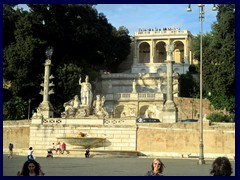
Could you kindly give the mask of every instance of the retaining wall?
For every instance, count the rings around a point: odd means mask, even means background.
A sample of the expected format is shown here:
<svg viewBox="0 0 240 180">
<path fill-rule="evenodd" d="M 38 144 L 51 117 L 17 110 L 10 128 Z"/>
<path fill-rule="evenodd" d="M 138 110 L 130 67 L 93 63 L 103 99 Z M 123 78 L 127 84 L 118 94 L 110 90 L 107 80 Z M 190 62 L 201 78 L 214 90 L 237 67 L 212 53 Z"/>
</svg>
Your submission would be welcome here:
<svg viewBox="0 0 240 180">
<path fill-rule="evenodd" d="M 85 133 L 93 137 L 99 137 L 107 139 L 103 147 L 96 148 L 100 150 L 123 150 L 138 151 L 143 155 L 156 156 L 154 155 L 178 157 L 185 156 L 197 156 L 199 152 L 199 138 L 200 136 L 199 123 L 138 123 L 134 125 L 111 125 L 107 126 L 101 125 L 78 125 L 56 124 L 48 125 L 40 124 L 20 123 L 20 121 L 13 121 L 10 123 L 4 121 L 3 126 L 3 148 L 4 152 L 8 152 L 8 145 L 10 142 L 14 144 L 14 152 L 18 152 L 31 146 L 35 149 L 45 149 L 50 148 L 52 143 L 57 141 L 57 137 L 62 137 L 67 136 L 72 137 L 76 137 L 80 132 Z M 231 123 L 215 123 L 210 126 L 208 123 L 204 123 L 203 131 L 204 157 L 215 157 L 220 155 L 224 155 L 234 159 L 235 153 L 235 124 Z M 75 147 L 67 144 L 68 150 Z"/>
</svg>

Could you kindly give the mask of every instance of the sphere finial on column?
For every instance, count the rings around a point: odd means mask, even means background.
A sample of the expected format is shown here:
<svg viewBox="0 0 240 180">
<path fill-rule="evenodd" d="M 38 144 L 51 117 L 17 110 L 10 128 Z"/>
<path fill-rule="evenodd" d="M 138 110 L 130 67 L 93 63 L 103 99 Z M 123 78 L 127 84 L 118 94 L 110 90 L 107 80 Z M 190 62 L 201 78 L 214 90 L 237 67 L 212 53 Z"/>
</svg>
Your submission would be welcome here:
<svg viewBox="0 0 240 180">
<path fill-rule="evenodd" d="M 45 52 L 46 57 L 51 60 L 51 59 L 53 52 L 53 47 L 49 46 L 49 48 L 48 46 Z"/>
</svg>

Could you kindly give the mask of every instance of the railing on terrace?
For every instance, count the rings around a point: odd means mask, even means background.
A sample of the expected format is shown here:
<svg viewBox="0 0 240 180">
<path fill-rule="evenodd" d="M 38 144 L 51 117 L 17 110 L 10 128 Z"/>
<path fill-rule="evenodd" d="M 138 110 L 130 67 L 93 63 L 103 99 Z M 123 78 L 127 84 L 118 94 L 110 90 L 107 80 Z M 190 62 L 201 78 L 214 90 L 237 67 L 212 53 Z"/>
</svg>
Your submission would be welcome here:
<svg viewBox="0 0 240 180">
<path fill-rule="evenodd" d="M 135 32 L 135 36 L 148 35 L 159 35 L 174 34 L 185 34 L 189 33 L 188 30 L 160 30 L 162 31 L 156 30 L 150 30 L 152 31 L 146 30 L 141 31 Z"/>
<path fill-rule="evenodd" d="M 65 124 L 74 124 L 85 125 L 94 120 L 96 120 L 96 119 L 87 118 L 85 119 L 84 117 L 79 119 L 75 118 L 71 119 L 73 118 L 64 119 L 60 118 L 52 118 L 42 119 L 42 124 L 44 125 L 48 125 Z M 96 125 L 102 125 L 106 126 L 113 125 L 135 125 L 136 121 L 136 118 L 134 117 L 128 117 L 124 118 L 107 118 L 97 119 L 98 122 L 100 122 L 95 124 Z M 89 124 L 94 125 L 94 122 Z M 76 123 L 73 123 L 74 122 Z"/>
<path fill-rule="evenodd" d="M 138 95 L 139 99 L 155 99 L 155 93 L 139 93 L 139 97 Z"/>
<path fill-rule="evenodd" d="M 157 98 L 156 95 L 156 93 L 118 93 L 114 95 L 114 100 L 153 100 Z"/>
</svg>

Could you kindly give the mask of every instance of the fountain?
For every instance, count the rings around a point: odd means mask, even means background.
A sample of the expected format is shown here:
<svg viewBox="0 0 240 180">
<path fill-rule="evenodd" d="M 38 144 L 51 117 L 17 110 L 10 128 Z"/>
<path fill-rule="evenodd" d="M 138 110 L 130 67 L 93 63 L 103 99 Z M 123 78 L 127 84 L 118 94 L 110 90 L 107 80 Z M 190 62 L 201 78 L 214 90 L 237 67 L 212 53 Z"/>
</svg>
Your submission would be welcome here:
<svg viewBox="0 0 240 180">
<path fill-rule="evenodd" d="M 92 137 L 60 137 L 56 139 L 61 142 L 65 142 L 71 145 L 83 147 L 84 149 L 91 148 L 102 147 L 104 142 L 106 141 L 106 138 Z"/>
</svg>

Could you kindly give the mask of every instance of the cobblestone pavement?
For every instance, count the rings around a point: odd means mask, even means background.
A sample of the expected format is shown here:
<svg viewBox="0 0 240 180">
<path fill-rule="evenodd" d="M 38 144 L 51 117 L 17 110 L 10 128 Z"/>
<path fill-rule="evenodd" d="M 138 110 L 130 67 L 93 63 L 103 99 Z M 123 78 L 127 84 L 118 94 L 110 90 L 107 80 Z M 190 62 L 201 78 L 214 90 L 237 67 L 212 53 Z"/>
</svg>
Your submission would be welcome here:
<svg viewBox="0 0 240 180">
<path fill-rule="evenodd" d="M 80 158 L 60 157 L 49 158 L 43 157 L 36 157 L 36 159 L 40 164 L 45 175 L 46 176 L 143 176 L 147 171 L 151 169 L 150 167 L 153 157 L 143 158 L 115 158 L 111 157 L 103 158 L 88 158 L 78 157 Z M 210 176 L 209 172 L 210 172 L 212 160 L 205 160 L 206 164 L 202 165 L 198 165 L 198 159 L 180 159 L 160 158 L 166 167 L 164 171 L 164 176 Z M 26 156 L 14 156 L 13 159 L 8 159 L 7 155 L 3 155 L 3 176 L 16 176 L 17 171 L 21 171 L 22 165 L 26 160 Z M 233 168 L 234 173 L 231 175 L 235 177 L 235 161 L 231 161 Z"/>
</svg>

